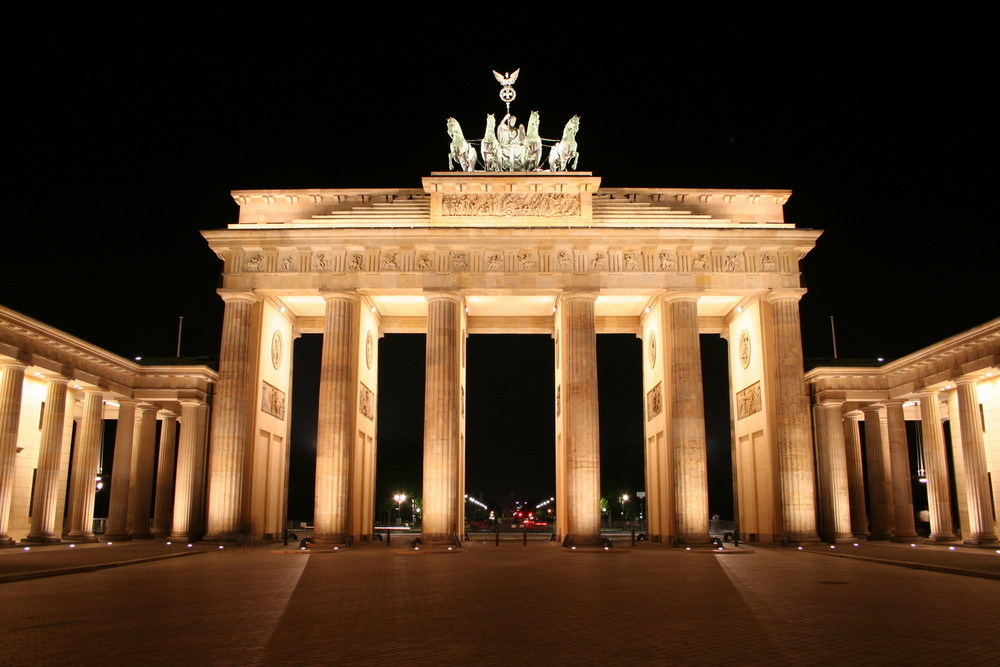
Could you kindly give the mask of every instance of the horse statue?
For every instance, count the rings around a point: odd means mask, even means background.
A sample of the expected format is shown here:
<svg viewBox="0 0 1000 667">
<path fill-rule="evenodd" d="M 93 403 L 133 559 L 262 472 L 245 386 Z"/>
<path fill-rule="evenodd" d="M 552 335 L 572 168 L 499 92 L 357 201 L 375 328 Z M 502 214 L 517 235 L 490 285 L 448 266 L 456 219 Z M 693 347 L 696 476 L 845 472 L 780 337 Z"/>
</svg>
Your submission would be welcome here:
<svg viewBox="0 0 1000 667">
<path fill-rule="evenodd" d="M 542 160 L 542 140 L 539 134 L 539 115 L 537 111 L 532 111 L 529 118 L 525 140 L 524 149 L 523 171 L 532 171 L 538 168 Z"/>
<path fill-rule="evenodd" d="M 486 120 L 486 130 L 480 146 L 480 150 L 482 161 L 487 171 L 501 171 L 500 154 L 501 149 L 495 131 L 496 122 L 493 114 L 488 114 Z"/>
<path fill-rule="evenodd" d="M 577 145 L 575 137 L 579 129 L 579 115 L 574 115 L 566 124 L 561 140 L 550 149 L 548 160 L 551 171 L 568 171 L 572 159 L 572 170 L 576 170 L 578 158 Z"/>
<path fill-rule="evenodd" d="M 455 118 L 449 117 L 447 120 L 448 133 L 452 140 L 450 145 L 449 162 L 449 170 L 453 170 L 456 162 L 463 171 L 470 172 L 475 171 L 476 161 L 476 150 L 465 138 L 459 123 Z"/>
</svg>

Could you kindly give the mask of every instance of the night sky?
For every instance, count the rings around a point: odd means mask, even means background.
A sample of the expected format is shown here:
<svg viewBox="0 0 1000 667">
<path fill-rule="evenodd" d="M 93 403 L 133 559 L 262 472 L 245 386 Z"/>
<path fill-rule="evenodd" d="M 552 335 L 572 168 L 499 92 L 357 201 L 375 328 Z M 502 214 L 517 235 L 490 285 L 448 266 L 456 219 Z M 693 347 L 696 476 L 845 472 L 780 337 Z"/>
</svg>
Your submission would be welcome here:
<svg viewBox="0 0 1000 667">
<path fill-rule="evenodd" d="M 545 16 L 514 7 L 490 9 L 489 18 L 427 7 L 412 16 L 396 13 L 211 14 L 108 14 L 89 8 L 11 18 L 22 45 L 7 52 L 5 154 L 8 164 L 0 303 L 127 357 L 166 357 L 175 352 L 178 316 L 184 316 L 183 356 L 217 355 L 223 304 L 215 293 L 222 267 L 198 232 L 236 222 L 232 189 L 336 187 L 419 187 L 422 175 L 447 168 L 445 118 L 455 116 L 476 137 L 486 113 L 503 113 L 491 71 L 521 69 L 514 109 L 522 118 L 539 109 L 543 136 L 555 136 L 573 113 L 581 116 L 579 169 L 595 172 L 606 186 L 791 188 L 786 221 L 826 231 L 802 266 L 807 293 L 801 304 L 805 355 L 814 359 L 832 357 L 829 316 L 835 315 L 840 358 L 893 359 L 998 316 L 996 221 L 990 211 L 997 150 L 992 42 L 978 14 L 846 12 L 786 15 L 664 12 L 577 15 L 576 7 Z M 544 336 L 474 336 L 469 339 L 468 491 L 499 502 L 552 495 L 552 341 Z M 419 479 L 423 337 L 396 335 L 381 340 L 379 497 L 416 489 Z M 632 336 L 602 336 L 599 345 L 604 492 L 611 495 L 642 490 L 640 343 Z M 725 342 L 703 335 L 713 510 L 727 516 L 728 410 L 712 396 L 725 391 Z M 295 400 L 292 513 L 310 512 L 309 461 L 315 442 L 305 390 Z M 296 382 L 307 383 L 315 365 L 318 336 L 297 341 Z"/>
</svg>

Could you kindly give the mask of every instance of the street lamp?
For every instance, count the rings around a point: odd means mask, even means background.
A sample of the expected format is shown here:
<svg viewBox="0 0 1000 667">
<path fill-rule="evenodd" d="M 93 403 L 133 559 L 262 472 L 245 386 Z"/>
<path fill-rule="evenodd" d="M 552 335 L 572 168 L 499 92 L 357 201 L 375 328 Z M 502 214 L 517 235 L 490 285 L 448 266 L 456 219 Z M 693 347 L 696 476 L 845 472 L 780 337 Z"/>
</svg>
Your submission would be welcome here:
<svg viewBox="0 0 1000 667">
<path fill-rule="evenodd" d="M 622 508 L 622 512 L 623 526 L 625 521 L 625 505 L 630 499 L 628 494 L 623 494 L 620 498 Z"/>
<path fill-rule="evenodd" d="M 405 494 L 396 494 L 392 497 L 397 503 L 397 525 L 401 525 L 401 505 L 406 499 Z"/>
</svg>

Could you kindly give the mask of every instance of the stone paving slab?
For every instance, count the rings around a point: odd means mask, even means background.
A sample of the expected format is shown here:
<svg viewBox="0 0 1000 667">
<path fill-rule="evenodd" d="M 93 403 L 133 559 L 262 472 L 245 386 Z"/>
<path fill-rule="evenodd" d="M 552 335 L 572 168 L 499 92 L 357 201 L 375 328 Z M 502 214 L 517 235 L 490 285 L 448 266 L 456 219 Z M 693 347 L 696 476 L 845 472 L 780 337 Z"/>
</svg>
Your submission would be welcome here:
<svg viewBox="0 0 1000 667">
<path fill-rule="evenodd" d="M 443 558 L 412 558 L 378 546 L 292 558 L 270 552 L 271 547 L 221 551 L 75 575 L 0 585 L 0 664 L 204 664 L 271 665 L 472 663 L 484 665 L 620 664 L 1000 664 L 996 619 L 1000 582 L 840 558 L 822 558 L 793 549 L 763 548 L 737 558 L 657 548 L 639 548 L 618 553 L 571 553 L 541 544 L 515 549 L 473 543 L 462 553 Z"/>
<path fill-rule="evenodd" d="M 69 543 L 24 547 L 10 547 L 0 550 L 0 583 L 19 580 L 83 572 L 144 562 L 166 558 L 180 557 L 217 550 L 220 545 L 204 543 L 195 543 L 188 547 L 186 542 L 173 542 L 169 544 L 160 540 L 137 540 L 110 544 L 104 543 Z"/>
<path fill-rule="evenodd" d="M 1000 579 L 1000 547 L 991 548 L 966 547 L 957 545 L 947 546 L 918 543 L 910 544 L 859 541 L 853 544 L 826 545 L 806 548 L 805 551 L 832 556 L 864 559 L 885 564 L 996 579 Z"/>
</svg>

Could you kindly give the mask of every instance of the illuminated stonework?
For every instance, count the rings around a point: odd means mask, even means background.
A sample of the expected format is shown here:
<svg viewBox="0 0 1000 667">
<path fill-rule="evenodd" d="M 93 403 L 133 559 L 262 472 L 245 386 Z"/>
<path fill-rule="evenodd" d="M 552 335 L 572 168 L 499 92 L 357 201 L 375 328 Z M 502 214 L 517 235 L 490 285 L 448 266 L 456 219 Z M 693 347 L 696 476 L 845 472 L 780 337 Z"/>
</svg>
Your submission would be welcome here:
<svg viewBox="0 0 1000 667">
<path fill-rule="evenodd" d="M 425 417 L 425 536 L 438 541 L 462 532 L 463 470 L 441 453 L 464 441 L 465 339 L 469 333 L 546 333 L 554 337 L 558 531 L 567 544 L 586 545 L 599 540 L 596 362 L 594 334 L 627 333 L 648 338 L 644 368 L 649 532 L 652 540 L 707 543 L 707 482 L 704 477 L 705 442 L 700 370 L 693 372 L 699 333 L 724 334 L 733 341 L 741 330 L 762 343 L 750 362 L 734 358 L 742 386 L 774 380 L 773 392 L 761 392 L 761 410 L 740 422 L 751 427 L 760 465 L 772 466 L 805 490 L 762 475 L 756 482 L 760 497 L 778 498 L 786 486 L 796 503 L 787 515 L 780 500 L 752 508 L 755 518 L 774 530 L 751 529 L 763 540 L 815 541 L 815 529 L 806 518 L 812 506 L 809 439 L 787 425 L 806 423 L 809 410 L 790 370 L 802 366 L 796 315 L 800 288 L 798 261 L 813 247 L 819 232 L 785 223 L 782 210 L 790 191 L 600 187 L 600 179 L 589 172 L 436 172 L 424 178 L 420 189 L 234 191 L 240 210 L 238 223 L 203 234 L 224 263 L 223 294 L 246 295 L 253 328 L 280 311 L 284 332 L 323 333 L 331 358 L 351 369 L 350 377 L 322 379 L 320 393 L 338 406 L 338 416 L 320 429 L 317 516 L 330 517 L 329 539 L 361 541 L 371 538 L 374 464 L 357 442 L 376 437 L 365 388 L 377 395 L 377 352 L 367 333 L 428 332 L 427 412 Z M 210 496 L 226 504 L 228 489 L 242 488 L 232 454 L 219 455 Z M 248 450 L 252 434 L 271 431 L 252 415 L 216 416 L 220 423 L 252 423 L 242 437 Z M 235 514 L 213 512 L 212 535 L 232 532 Z M 220 439 L 212 448 L 230 452 Z M 774 411 L 766 407 L 784 395 Z"/>
</svg>

